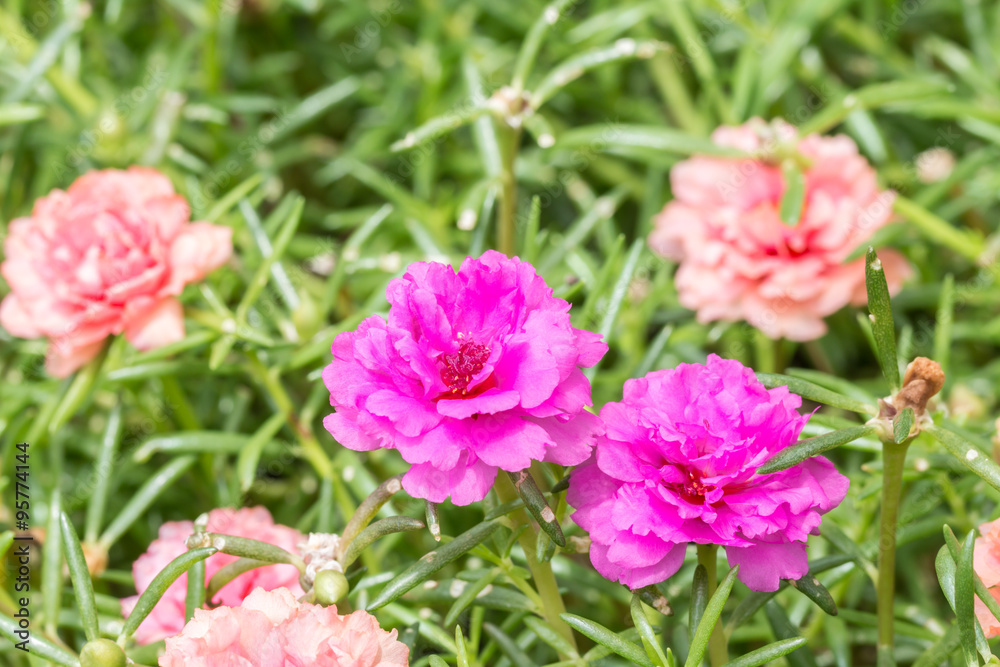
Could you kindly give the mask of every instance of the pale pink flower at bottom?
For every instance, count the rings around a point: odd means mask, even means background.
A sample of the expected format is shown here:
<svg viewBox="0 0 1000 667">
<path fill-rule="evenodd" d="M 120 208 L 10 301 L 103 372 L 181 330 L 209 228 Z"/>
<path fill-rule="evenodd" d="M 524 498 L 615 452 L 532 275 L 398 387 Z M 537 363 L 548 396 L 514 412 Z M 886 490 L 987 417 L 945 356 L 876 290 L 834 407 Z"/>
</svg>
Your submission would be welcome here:
<svg viewBox="0 0 1000 667">
<path fill-rule="evenodd" d="M 297 545 L 304 538 L 297 530 L 275 523 L 267 509 L 262 507 L 240 509 L 218 508 L 209 512 L 207 530 L 211 532 L 249 538 L 272 544 L 292 553 L 297 553 Z M 155 576 L 174 559 L 187 551 L 186 541 L 195 529 L 192 521 L 170 521 L 160 527 L 158 538 L 151 543 L 147 551 L 136 560 L 132 568 L 137 592 L 141 594 L 151 583 Z M 229 606 L 237 606 L 257 587 L 266 589 L 289 588 L 298 595 L 302 595 L 298 568 L 289 564 L 274 564 L 251 570 L 235 578 L 218 592 L 212 602 Z M 134 636 L 138 644 L 148 644 L 176 634 L 183 628 L 188 574 L 184 573 L 171 585 L 146 619 L 141 623 Z M 209 581 L 214 574 L 238 558 L 224 553 L 217 553 L 205 560 L 205 582 Z M 139 599 L 137 594 L 121 601 L 123 615 L 128 615 Z"/>
<path fill-rule="evenodd" d="M 739 127 L 719 127 L 712 135 L 715 144 L 748 152 L 749 158 L 695 156 L 676 165 L 669 174 L 674 198 L 657 217 L 648 241 L 654 251 L 679 263 L 675 281 L 681 305 L 696 311 L 699 322 L 747 321 L 770 337 L 806 341 L 826 333 L 825 317 L 849 304 L 866 304 L 864 258 L 847 261 L 850 254 L 890 221 L 895 193 L 879 189 L 875 172 L 849 137 L 810 135 L 800 139 L 793 127 L 779 120 L 768 124 L 757 117 Z M 786 225 L 780 214 L 787 186 L 777 153 L 782 149 L 796 152 L 803 163 L 804 193 L 798 223 Z M 913 270 L 895 250 L 878 250 L 891 292 L 895 293 Z"/>
<path fill-rule="evenodd" d="M 186 199 L 175 192 L 169 178 L 151 168 L 133 167 L 127 170 L 88 171 L 65 191 L 55 190 L 35 202 L 31 216 L 12 220 L 4 246 L 5 259 L 0 270 L 12 290 L 0 304 L 0 326 L 19 338 L 47 337 L 50 343 L 46 364 L 49 373 L 63 378 L 97 355 L 108 336 L 122 333 L 137 349 L 146 350 L 182 340 L 185 330 L 181 305 L 177 298 L 186 284 L 197 281 L 226 262 L 232 252 L 231 228 L 203 222 L 189 222 L 190 210 Z"/>
<path fill-rule="evenodd" d="M 220 607 L 210 611 L 198 610 L 180 634 L 166 640 L 166 651 L 159 661 L 160 667 L 404 667 L 408 664 L 408 647 L 397 640 L 397 630 L 387 631 L 380 628 L 375 617 L 363 610 L 340 616 L 336 608 L 298 602 L 286 588 L 268 592 L 257 588 L 237 607 Z"/>
<path fill-rule="evenodd" d="M 976 539 L 974 544 L 973 561 L 974 570 L 995 599 L 1000 603 L 1000 519 L 981 525 L 979 529 L 981 536 Z M 975 602 L 975 613 L 987 638 L 1000 635 L 1000 622 L 977 596 Z"/>
</svg>

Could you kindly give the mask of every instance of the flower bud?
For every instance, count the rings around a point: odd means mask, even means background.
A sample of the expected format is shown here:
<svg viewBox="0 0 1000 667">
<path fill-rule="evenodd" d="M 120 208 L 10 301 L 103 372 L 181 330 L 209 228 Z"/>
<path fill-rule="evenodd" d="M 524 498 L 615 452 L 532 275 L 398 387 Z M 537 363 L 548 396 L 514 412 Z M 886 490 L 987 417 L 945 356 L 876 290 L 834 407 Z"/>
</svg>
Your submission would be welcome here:
<svg viewBox="0 0 1000 667">
<path fill-rule="evenodd" d="M 123 649 L 114 642 L 108 639 L 101 638 L 89 642 L 85 644 L 80 654 L 80 661 L 81 667 L 126 667 L 127 659 Z"/>
<path fill-rule="evenodd" d="M 317 573 L 314 581 L 313 592 L 316 602 L 323 606 L 329 606 L 334 604 L 349 593 L 349 584 L 344 574 L 333 569 L 327 569 Z"/>
</svg>

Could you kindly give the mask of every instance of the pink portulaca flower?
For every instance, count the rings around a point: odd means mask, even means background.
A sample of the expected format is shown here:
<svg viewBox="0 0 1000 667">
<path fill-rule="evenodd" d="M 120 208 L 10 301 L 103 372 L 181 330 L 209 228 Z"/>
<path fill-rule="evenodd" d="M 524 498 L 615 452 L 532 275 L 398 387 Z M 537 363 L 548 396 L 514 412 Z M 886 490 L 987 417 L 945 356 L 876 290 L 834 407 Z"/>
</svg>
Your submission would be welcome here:
<svg viewBox="0 0 1000 667">
<path fill-rule="evenodd" d="M 265 507 L 237 509 L 219 508 L 209 512 L 207 531 L 253 539 L 273 544 L 295 554 L 303 535 L 294 529 L 275 523 Z M 127 616 L 156 575 L 174 559 L 187 551 L 186 540 L 195 531 L 192 521 L 173 521 L 164 523 L 160 528 L 158 538 L 151 543 L 148 550 L 135 561 L 132 569 L 138 595 L 122 599 L 122 613 Z M 303 595 L 299 582 L 299 570 L 292 564 L 275 564 L 254 569 L 237 577 L 220 590 L 212 602 L 229 606 L 237 606 L 257 587 L 270 590 L 282 587 L 291 589 L 297 595 Z M 176 634 L 183 629 L 188 574 L 184 573 L 171 585 L 150 614 L 140 625 L 134 636 L 139 644 L 148 644 Z M 238 558 L 229 554 L 217 553 L 205 560 L 206 584 L 214 574 Z"/>
<path fill-rule="evenodd" d="M 572 473 L 567 499 L 577 509 L 572 518 L 591 535 L 591 560 L 602 576 L 634 588 L 662 582 L 679 569 L 688 543 L 724 545 L 731 566 L 740 564 L 739 578 L 752 590 L 777 591 L 780 579 L 799 579 L 808 571 L 805 543 L 808 535 L 817 533 L 822 515 L 843 501 L 850 483 L 825 457 L 814 457 L 786 470 L 765 475 L 757 474 L 757 468 L 779 451 L 794 443 L 809 417 L 797 414 L 802 400 L 784 387 L 768 390 L 740 363 L 711 355 L 706 365 L 686 364 L 625 382 L 623 402 L 606 404 L 601 411 L 607 434 L 598 441 L 593 459 Z"/>
<path fill-rule="evenodd" d="M 0 325 L 14 336 L 25 338 L 47 337 L 51 342 L 46 367 L 54 376 L 65 377 L 97 355 L 108 336 L 123 333 L 138 349 L 150 349 L 180 340 L 184 335 L 183 313 L 177 297 L 187 283 L 197 281 L 226 262 L 231 253 L 231 229 L 203 222 L 189 223 L 190 211 L 186 200 L 175 192 L 168 178 L 153 169 L 133 167 L 126 171 L 114 170 L 94 171 L 81 176 L 66 191 L 56 190 L 36 201 L 31 216 L 12 221 L 4 247 L 6 257 L 0 271 L 13 290 L 0 305 Z"/>
<path fill-rule="evenodd" d="M 752 153 L 750 158 L 693 157 L 674 166 L 670 176 L 674 198 L 657 218 L 648 242 L 654 251 L 681 263 L 675 279 L 681 304 L 696 311 L 700 322 L 745 320 L 773 338 L 812 340 L 826 333 L 824 318 L 850 303 L 866 304 L 863 258 L 847 262 L 848 256 L 890 220 L 895 193 L 879 190 L 874 171 L 849 137 L 811 135 L 800 139 L 793 127 L 779 120 L 769 125 L 757 118 L 739 127 L 719 127 L 712 136 L 715 144 Z M 781 165 L 782 158 L 799 162 L 805 188 L 798 223 L 790 225 L 781 220 L 781 203 L 788 187 Z M 901 255 L 889 249 L 879 252 L 891 290 L 895 292 L 912 271 Z"/>
<path fill-rule="evenodd" d="M 209 611 L 197 609 L 193 618 L 178 636 L 166 640 L 166 653 L 158 660 L 161 667 L 404 667 L 408 664 L 408 647 L 396 639 L 396 630 L 388 632 L 380 628 L 375 617 L 364 611 L 356 611 L 347 615 L 339 615 L 336 608 L 296 602 L 292 593 L 285 588 L 268 592 L 258 587 L 237 607 L 220 607 Z"/>
<path fill-rule="evenodd" d="M 339 334 L 332 345 L 334 360 L 322 373 L 336 412 L 325 419 L 325 426 L 340 443 L 355 450 L 394 448 L 412 465 L 402 482 L 405 489 L 415 497 L 441 502 L 450 495 L 454 504 L 465 505 L 485 498 L 499 469 L 518 472 L 537 460 L 572 466 L 588 459 L 596 435 L 603 429 L 598 418 L 584 409 L 591 404 L 589 384 L 579 367 L 596 364 L 607 350 L 599 335 L 571 327 L 567 302 L 556 297 L 530 264 L 490 250 L 479 259 L 466 258 L 457 273 L 449 266 L 437 263 L 414 263 L 403 277 L 390 282 L 387 295 L 391 306 L 387 322 L 376 315 L 363 321 L 357 331 Z"/>
<path fill-rule="evenodd" d="M 975 539 L 973 557 L 973 569 L 996 600 L 1000 603 L 1000 519 L 983 524 L 979 529 L 981 536 Z M 975 602 L 975 613 L 987 638 L 1000 635 L 1000 622 L 977 596 Z"/>
</svg>

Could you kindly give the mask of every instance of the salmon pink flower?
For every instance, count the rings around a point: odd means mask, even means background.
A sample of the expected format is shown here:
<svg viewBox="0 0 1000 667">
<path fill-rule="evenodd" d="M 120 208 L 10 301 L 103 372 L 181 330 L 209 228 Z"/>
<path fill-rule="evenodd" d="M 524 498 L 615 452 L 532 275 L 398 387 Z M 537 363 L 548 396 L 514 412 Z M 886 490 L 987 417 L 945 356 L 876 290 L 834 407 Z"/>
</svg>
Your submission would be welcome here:
<svg viewBox="0 0 1000 667">
<path fill-rule="evenodd" d="M 805 539 L 818 531 L 821 515 L 842 502 L 850 482 L 824 457 L 814 457 L 783 471 L 762 475 L 756 469 L 776 453 L 794 443 L 809 417 L 797 413 L 802 400 L 783 387 L 767 390 L 747 367 L 711 354 L 706 365 L 682 364 L 675 369 L 656 371 L 625 383 L 623 402 L 606 404 L 601 411 L 607 434 L 599 439 L 592 459 L 572 472 L 567 499 L 577 509 L 572 518 L 591 535 L 591 561 L 602 576 L 634 588 L 662 582 L 679 569 L 688 543 L 724 545 L 731 566 L 740 564 L 739 578 L 754 591 L 775 591 L 781 579 L 798 579 L 808 572 Z"/>
<path fill-rule="evenodd" d="M 303 537 L 297 530 L 275 523 L 265 507 L 239 509 L 219 508 L 209 511 L 206 531 L 248 538 L 272 544 L 294 553 Z M 148 550 L 135 561 L 132 569 L 138 595 L 122 599 L 123 616 L 129 614 L 154 577 L 174 559 L 187 551 L 187 538 L 195 531 L 192 521 L 170 521 L 160 527 L 158 538 L 151 543 Z M 251 570 L 237 577 L 219 591 L 212 602 L 236 607 L 257 587 L 269 590 L 283 587 L 291 589 L 297 595 L 303 595 L 299 582 L 299 571 L 293 564 L 274 564 Z M 184 627 L 187 572 L 171 585 L 149 615 L 139 626 L 134 636 L 139 644 L 148 644 L 176 634 Z M 217 553 L 205 560 L 206 584 L 216 572 L 238 558 L 229 554 Z"/>
<path fill-rule="evenodd" d="M 518 472 L 537 460 L 572 466 L 588 459 L 596 435 L 603 429 L 598 418 L 584 409 L 591 404 L 589 382 L 579 367 L 596 364 L 607 350 L 599 335 L 571 327 L 567 302 L 556 297 L 530 264 L 490 250 L 478 259 L 466 258 L 457 273 L 449 266 L 438 263 L 413 263 L 402 278 L 391 281 L 387 294 L 390 305 L 388 321 L 374 315 L 363 321 L 357 331 L 340 333 L 332 345 L 334 360 L 322 373 L 336 412 L 325 419 L 325 426 L 340 443 L 354 450 L 397 449 L 411 466 L 402 483 L 412 496 L 439 502 L 450 496 L 455 504 L 464 505 L 485 498 L 499 469 Z"/>
<path fill-rule="evenodd" d="M 175 192 L 168 178 L 151 168 L 132 167 L 126 171 L 114 170 L 92 171 L 79 178 L 66 191 L 56 190 L 36 201 L 31 216 L 11 221 L 4 248 L 6 258 L 0 269 L 12 290 L 0 305 L 0 325 L 14 336 L 25 338 L 48 337 L 50 344 L 46 367 L 54 376 L 65 377 L 97 355 L 108 336 L 121 333 L 140 350 L 150 349 L 183 339 L 184 333 L 183 313 L 177 297 L 187 283 L 197 281 L 226 262 L 231 253 L 231 229 L 203 222 L 189 223 L 190 211 L 186 200 Z"/>
<path fill-rule="evenodd" d="M 980 537 L 975 539 L 973 555 L 973 569 L 994 598 L 1000 603 L 1000 519 L 986 523 L 979 527 Z M 977 596 L 975 600 L 975 613 L 987 638 L 1000 635 L 1000 622 Z"/>
<path fill-rule="evenodd" d="M 340 616 L 336 608 L 298 602 L 289 590 L 281 588 L 270 592 L 257 588 L 237 608 L 224 606 L 211 610 L 196 610 L 194 616 L 179 635 L 166 640 L 166 651 L 159 661 L 161 667 L 404 667 L 408 664 L 408 647 L 397 639 L 397 630 L 387 631 L 380 628 L 374 616 L 363 610 Z"/>
<path fill-rule="evenodd" d="M 715 144 L 747 152 L 750 158 L 694 157 L 675 165 L 670 175 L 674 198 L 657 218 L 648 242 L 653 250 L 680 263 L 675 280 L 681 304 L 696 311 L 699 322 L 745 320 L 772 338 L 812 340 L 826 333 L 824 318 L 850 303 L 865 304 L 864 257 L 846 262 L 849 255 L 890 220 L 895 194 L 878 188 L 875 173 L 849 137 L 811 135 L 800 139 L 793 127 L 779 120 L 770 125 L 758 118 L 738 127 L 721 127 L 712 135 Z M 912 271 L 901 255 L 891 250 L 878 251 L 891 291 L 895 292 Z M 782 201 L 785 196 L 798 196 L 798 190 L 789 191 L 786 173 L 800 173 L 803 185 L 798 220 L 781 219 Z M 783 172 L 782 162 L 795 165 L 793 172 Z"/>
</svg>

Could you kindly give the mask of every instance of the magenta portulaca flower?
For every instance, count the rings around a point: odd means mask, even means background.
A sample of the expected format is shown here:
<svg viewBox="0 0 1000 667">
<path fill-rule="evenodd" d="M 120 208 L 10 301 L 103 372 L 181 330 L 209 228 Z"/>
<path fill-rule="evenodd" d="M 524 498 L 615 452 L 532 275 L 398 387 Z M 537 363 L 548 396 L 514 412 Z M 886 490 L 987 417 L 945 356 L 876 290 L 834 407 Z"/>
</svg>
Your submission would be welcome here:
<svg viewBox="0 0 1000 667">
<path fill-rule="evenodd" d="M 680 569 L 688 543 L 724 545 L 731 566 L 740 564 L 739 578 L 754 591 L 775 591 L 781 579 L 798 579 L 808 572 L 805 539 L 818 531 L 822 515 L 844 499 L 849 483 L 825 457 L 814 457 L 783 471 L 762 475 L 756 471 L 772 455 L 794 443 L 809 417 L 797 413 L 802 400 L 783 387 L 767 390 L 749 369 L 734 361 L 710 356 L 706 365 L 686 364 L 625 382 L 623 402 L 606 404 L 601 411 L 607 433 L 598 440 L 592 459 L 572 473 L 567 499 L 577 510 L 572 517 L 591 537 L 590 559 L 601 575 L 635 589 L 663 581 Z"/>
<path fill-rule="evenodd" d="M 391 306 L 387 321 L 375 315 L 364 320 L 356 331 L 339 334 L 332 345 L 333 361 L 322 373 L 336 411 L 324 420 L 325 427 L 342 444 L 354 450 L 396 449 L 411 466 L 402 484 L 410 495 L 440 503 L 449 496 L 459 506 L 484 499 L 499 469 L 518 472 L 538 460 L 573 466 L 586 460 L 602 427 L 600 420 L 584 409 L 591 404 L 589 382 L 579 368 L 596 364 L 607 350 L 599 335 L 571 327 L 568 302 L 556 297 L 529 263 L 488 250 L 480 259 L 467 258 L 457 272 L 441 263 L 414 263 L 403 277 L 392 281 L 386 293 Z"/>
</svg>

